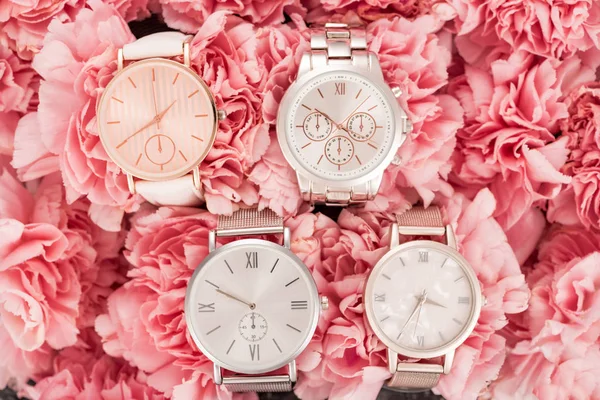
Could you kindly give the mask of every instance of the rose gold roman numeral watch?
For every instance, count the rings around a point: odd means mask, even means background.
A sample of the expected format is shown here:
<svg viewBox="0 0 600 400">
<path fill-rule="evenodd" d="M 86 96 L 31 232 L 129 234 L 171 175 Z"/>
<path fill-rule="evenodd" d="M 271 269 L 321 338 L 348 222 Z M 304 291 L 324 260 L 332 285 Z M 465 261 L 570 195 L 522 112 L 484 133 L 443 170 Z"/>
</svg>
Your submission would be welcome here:
<svg viewBox="0 0 600 400">
<path fill-rule="evenodd" d="M 303 55 L 299 67 L 297 79 L 290 87 L 282 99 L 277 118 L 277 136 L 284 155 L 296 172 L 303 199 L 310 202 L 344 206 L 353 203 L 363 203 L 374 198 L 380 185 L 384 171 L 394 159 L 399 148 L 412 128 L 405 111 L 399 105 L 397 99 L 402 92 L 398 87 L 391 88 L 386 84 L 377 56 L 367 50 L 366 32 L 362 29 L 350 29 L 346 24 L 328 23 L 321 29 L 314 29 L 311 39 L 311 50 Z"/>
<path fill-rule="evenodd" d="M 97 105 L 99 136 L 108 155 L 127 175 L 129 189 L 133 194 L 138 193 L 151 203 L 158 205 L 199 205 L 202 200 L 199 166 L 212 146 L 216 135 L 218 120 L 225 118 L 225 112 L 217 111 L 214 98 L 205 82 L 190 68 L 190 52 L 189 43 L 191 37 L 178 32 L 161 32 L 144 37 L 118 50 L 118 72 L 106 87 Z M 183 63 L 169 59 L 182 56 Z"/>
<path fill-rule="evenodd" d="M 397 217 L 397 222 L 391 226 L 390 250 L 374 267 L 367 281 L 364 298 L 366 314 L 370 325 L 377 336 L 388 348 L 388 369 L 393 375 L 388 383 L 389 387 L 413 391 L 434 388 L 441 375 L 449 373 L 452 366 L 455 349 L 465 341 L 474 329 L 484 300 L 476 274 L 465 258 L 457 250 L 452 226 L 443 224 L 441 213 L 437 207 L 432 206 L 426 209 L 415 207 Z M 434 236 L 445 238 L 446 244 L 430 240 L 410 241 L 400 244 L 399 235 Z M 399 362 L 399 356 L 422 360 L 419 362 Z"/>
</svg>

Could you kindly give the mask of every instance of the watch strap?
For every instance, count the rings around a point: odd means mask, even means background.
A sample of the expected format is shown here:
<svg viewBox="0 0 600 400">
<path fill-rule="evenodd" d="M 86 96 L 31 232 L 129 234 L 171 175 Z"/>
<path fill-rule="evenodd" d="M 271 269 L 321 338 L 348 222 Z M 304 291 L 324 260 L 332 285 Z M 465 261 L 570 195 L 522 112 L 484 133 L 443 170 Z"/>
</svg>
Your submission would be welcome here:
<svg viewBox="0 0 600 400">
<path fill-rule="evenodd" d="M 144 199 L 150 203 L 158 206 L 162 205 L 175 206 L 197 206 L 202 204 L 204 200 L 202 191 L 195 187 L 192 173 L 181 177 L 164 181 L 156 181 L 136 180 L 134 184 L 136 193 L 140 194 Z"/>
<path fill-rule="evenodd" d="M 442 365 L 435 364 L 413 363 L 398 363 L 396 367 L 396 371 L 386 385 L 390 387 L 410 391 L 431 389 L 436 386 L 444 370 Z M 441 211 L 437 206 L 430 206 L 426 208 L 420 207 L 414 207 L 407 211 L 396 216 L 399 233 L 403 234 L 426 235 L 444 235 L 446 231 Z"/>
<path fill-rule="evenodd" d="M 215 231 L 217 236 L 230 236 L 257 235 L 277 233 L 284 233 L 284 228 L 283 219 L 270 209 L 266 208 L 262 210 L 252 209 L 241 209 L 235 212 L 230 216 L 220 215 L 218 218 L 217 227 Z"/>
<path fill-rule="evenodd" d="M 179 32 L 167 31 L 152 34 L 141 38 L 133 42 L 123 46 L 123 60 L 138 60 L 156 57 L 162 57 L 166 58 L 184 55 L 184 44 L 191 39 L 191 36 Z"/>
<path fill-rule="evenodd" d="M 293 384 L 289 375 L 276 375 L 278 376 L 239 377 L 223 378 L 223 385 L 231 392 L 288 392 L 292 390 Z"/>
</svg>

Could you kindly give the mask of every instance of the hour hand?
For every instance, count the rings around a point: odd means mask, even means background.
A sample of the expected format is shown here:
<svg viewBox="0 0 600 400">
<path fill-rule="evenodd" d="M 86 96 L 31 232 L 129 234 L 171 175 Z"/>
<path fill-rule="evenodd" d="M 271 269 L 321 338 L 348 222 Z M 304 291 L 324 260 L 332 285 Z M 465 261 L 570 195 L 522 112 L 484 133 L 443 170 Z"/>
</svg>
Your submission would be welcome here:
<svg viewBox="0 0 600 400">
<path fill-rule="evenodd" d="M 448 308 L 446 306 L 440 303 L 430 299 L 431 298 L 427 298 L 425 301 L 425 304 L 429 304 L 440 307 L 444 308 Z M 421 297 L 417 295 L 413 296 L 418 299 Z"/>
</svg>

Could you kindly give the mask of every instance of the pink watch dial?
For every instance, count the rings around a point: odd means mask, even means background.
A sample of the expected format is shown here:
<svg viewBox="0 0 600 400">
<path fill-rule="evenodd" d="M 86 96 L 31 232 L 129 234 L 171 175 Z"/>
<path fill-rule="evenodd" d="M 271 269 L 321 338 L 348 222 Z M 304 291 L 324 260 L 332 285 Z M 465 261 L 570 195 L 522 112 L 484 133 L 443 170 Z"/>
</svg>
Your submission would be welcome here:
<svg viewBox="0 0 600 400">
<path fill-rule="evenodd" d="M 211 147 L 216 134 L 216 112 L 213 98 L 205 84 L 193 71 L 181 64 L 170 60 L 150 59 L 136 62 L 124 69 L 112 79 L 102 95 L 98 108 L 98 122 L 100 138 L 108 154 L 114 162 L 126 172 L 145 180 L 165 180 L 184 175 L 201 162 Z"/>
</svg>

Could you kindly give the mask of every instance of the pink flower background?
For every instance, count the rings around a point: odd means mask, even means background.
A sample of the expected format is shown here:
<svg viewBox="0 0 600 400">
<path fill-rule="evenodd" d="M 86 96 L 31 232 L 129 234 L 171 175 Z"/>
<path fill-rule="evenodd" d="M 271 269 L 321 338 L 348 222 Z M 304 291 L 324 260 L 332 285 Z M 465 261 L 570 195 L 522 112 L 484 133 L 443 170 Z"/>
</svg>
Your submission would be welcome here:
<svg viewBox="0 0 600 400">
<path fill-rule="evenodd" d="M 475 269 L 487 300 L 473 333 L 457 351 L 452 371 L 433 390 L 448 399 L 600 399 L 600 83 L 595 82 L 600 61 L 600 2 L 591 0 L 218 0 L 7 0 L 0 2 L 0 350 L 0 388 L 7 386 L 32 399 L 138 399 L 255 398 L 255 394 L 233 395 L 213 384 L 211 362 L 197 350 L 187 331 L 183 311 L 185 289 L 192 272 L 208 253 L 207 232 L 215 226 L 216 214 L 229 214 L 242 207 L 269 207 L 285 217 L 292 230 L 292 248 L 311 269 L 320 291 L 331 299 L 312 341 L 298 360 L 299 377 L 295 395 L 305 399 L 374 399 L 388 377 L 385 348 L 366 323 L 362 294 L 367 274 L 387 249 L 392 214 L 418 202 L 441 206 L 447 222 L 455 228 L 459 249 Z M 341 21 L 366 25 L 371 50 L 378 53 L 387 83 L 404 89 L 399 104 L 407 110 L 415 128 L 398 154 L 402 164 L 388 167 L 379 195 L 363 208 L 342 210 L 336 221 L 301 202 L 294 173 L 282 156 L 274 129 L 279 102 L 294 77 L 302 52 L 309 48 L 309 23 Z M 100 94 L 115 73 L 117 49 L 136 39 L 127 23 L 145 19 L 154 13 L 169 27 L 194 35 L 191 47 L 192 67 L 207 83 L 229 118 L 221 122 L 215 144 L 200 169 L 207 209 L 152 207 L 128 192 L 126 178 L 104 152 L 97 133 L 95 109 Z"/>
</svg>

